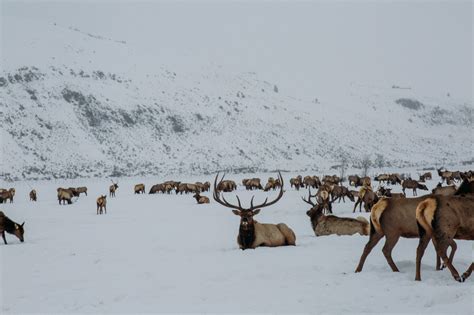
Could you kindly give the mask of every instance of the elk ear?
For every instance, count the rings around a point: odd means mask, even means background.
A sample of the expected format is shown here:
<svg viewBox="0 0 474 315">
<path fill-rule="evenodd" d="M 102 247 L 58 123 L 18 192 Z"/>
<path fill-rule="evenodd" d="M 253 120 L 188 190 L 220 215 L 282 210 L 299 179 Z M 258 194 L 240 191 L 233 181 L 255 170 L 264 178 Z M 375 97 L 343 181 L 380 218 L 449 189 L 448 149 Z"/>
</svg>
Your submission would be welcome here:
<svg viewBox="0 0 474 315">
<path fill-rule="evenodd" d="M 25 223 L 24 221 L 21 225 L 21 227 L 23 227 Z"/>
<path fill-rule="evenodd" d="M 232 210 L 232 212 L 236 215 L 240 216 L 241 214 L 242 213 L 238 210 Z"/>
<path fill-rule="evenodd" d="M 258 215 L 256 214 L 260 213 L 261 209 L 257 209 L 252 211 L 253 215 Z"/>
</svg>

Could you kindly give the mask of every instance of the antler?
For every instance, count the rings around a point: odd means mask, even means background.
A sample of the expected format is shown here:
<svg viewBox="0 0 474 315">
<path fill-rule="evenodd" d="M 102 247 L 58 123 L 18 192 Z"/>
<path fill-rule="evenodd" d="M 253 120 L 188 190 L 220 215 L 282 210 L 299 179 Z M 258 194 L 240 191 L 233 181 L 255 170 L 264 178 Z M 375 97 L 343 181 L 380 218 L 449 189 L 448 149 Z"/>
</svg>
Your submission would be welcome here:
<svg viewBox="0 0 474 315">
<path fill-rule="evenodd" d="M 253 203 L 254 195 L 251 200 L 251 205 L 249 209 L 247 210 L 252 210 L 269 206 L 274 204 L 278 201 L 280 200 L 283 195 L 283 187 L 284 185 L 283 178 L 280 171 L 278 172 L 279 176 L 278 176 L 281 182 L 280 190 L 279 194 L 276 199 L 268 203 L 268 196 L 262 204 L 254 206 Z"/>
<path fill-rule="evenodd" d="M 243 210 L 241 204 L 239 197 L 237 195 L 238 205 L 238 206 L 230 204 L 230 203 L 226 201 L 224 197 L 222 195 L 222 201 L 220 198 L 220 193 L 216 186 L 218 186 L 217 181 L 219 174 L 218 172 L 215 178 L 214 184 L 213 199 L 220 204 L 226 207 L 239 210 Z M 223 181 L 225 174 L 224 174 L 219 182 L 220 183 Z"/>
<path fill-rule="evenodd" d="M 311 192 L 309 187 L 309 196 L 307 201 L 304 197 L 301 197 L 303 201 L 309 204 L 314 207 L 315 206 L 317 205 L 311 201 L 311 197 L 315 197 L 311 195 Z"/>
</svg>

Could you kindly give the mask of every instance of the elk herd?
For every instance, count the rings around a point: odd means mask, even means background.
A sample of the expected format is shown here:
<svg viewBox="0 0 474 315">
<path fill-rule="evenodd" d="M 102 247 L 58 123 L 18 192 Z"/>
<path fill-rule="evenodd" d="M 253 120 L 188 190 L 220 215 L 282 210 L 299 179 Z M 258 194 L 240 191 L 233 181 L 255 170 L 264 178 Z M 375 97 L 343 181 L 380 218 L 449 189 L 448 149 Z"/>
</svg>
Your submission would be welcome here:
<svg viewBox="0 0 474 315">
<path fill-rule="evenodd" d="M 360 273 L 368 256 L 380 240 L 385 237 L 385 243 L 381 251 L 393 272 L 400 271 L 392 258 L 392 251 L 400 238 L 419 238 L 419 243 L 416 252 L 416 273 L 415 280 L 421 280 L 421 261 L 427 245 L 432 241 L 437 254 L 436 269 L 448 268 L 454 279 L 461 282 L 468 278 L 473 270 L 473 264 L 461 276 L 453 265 L 455 252 L 457 248 L 455 240 L 474 240 L 474 171 L 463 172 L 438 169 L 439 183 L 429 194 L 418 197 L 417 190 L 429 190 L 425 182 L 432 179 L 431 171 L 421 174 L 417 180 L 402 174 L 380 174 L 374 177 L 351 175 L 347 177 L 348 188 L 343 185 L 344 179 L 336 175 L 314 176 L 296 176 L 289 180 L 290 188 L 296 190 L 307 189 L 307 197 L 302 196 L 302 201 L 310 207 L 305 213 L 309 217 L 312 230 L 316 236 L 333 235 L 367 235 L 368 239 L 355 271 Z M 254 217 L 263 209 L 277 203 L 285 193 L 283 176 L 278 171 L 278 177 L 269 177 L 266 183 L 259 178 L 246 178 L 241 181 L 241 185 L 248 191 L 263 191 L 278 190 L 278 196 L 269 202 L 266 198 L 261 204 L 254 204 L 254 197 L 251 198 L 249 207 L 243 206 L 239 196 L 235 196 L 237 203 L 228 202 L 224 194 L 237 190 L 237 183 L 217 174 L 214 180 L 212 196 L 215 202 L 227 208 L 240 218 L 237 240 L 238 247 L 244 250 L 263 246 L 272 247 L 296 245 L 296 234 L 286 223 L 271 224 L 258 222 Z M 210 199 L 203 195 L 212 189 L 209 181 L 190 183 L 175 181 L 166 181 L 150 187 L 148 194 L 169 194 L 184 195 L 191 194 L 198 204 L 210 204 Z M 353 213 L 359 206 L 359 211 L 371 212 L 368 220 L 361 216 L 356 218 L 340 217 L 333 214 L 333 202 L 346 202 L 346 198 L 354 202 Z M 0 231 L 6 245 L 5 232 L 15 235 L 23 242 L 24 224 L 17 224 L 0 211 Z M 71 204 L 82 194 L 87 195 L 87 187 L 67 188 L 59 187 L 57 191 L 57 199 L 60 205 Z M 8 202 L 13 203 L 15 188 L 0 189 L 0 203 Z M 107 213 L 107 195 L 101 195 L 96 199 L 97 215 Z M 109 187 L 109 198 L 115 198 L 119 185 L 114 181 Z M 145 185 L 141 183 L 133 187 L 133 194 L 146 194 Z M 29 200 L 35 202 L 39 199 L 36 190 L 32 189 L 29 194 Z M 402 193 L 394 193 L 387 185 L 400 185 Z M 411 189 L 413 198 L 406 197 L 406 189 Z M 379 183 L 377 189 L 373 188 L 375 182 Z"/>
</svg>

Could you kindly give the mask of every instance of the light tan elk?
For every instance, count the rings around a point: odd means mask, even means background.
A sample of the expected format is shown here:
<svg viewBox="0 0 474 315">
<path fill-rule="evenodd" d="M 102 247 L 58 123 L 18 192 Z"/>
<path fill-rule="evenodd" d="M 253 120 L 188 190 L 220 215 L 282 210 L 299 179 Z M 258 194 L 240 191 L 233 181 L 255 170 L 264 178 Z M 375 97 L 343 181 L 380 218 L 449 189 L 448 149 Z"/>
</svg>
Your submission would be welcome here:
<svg viewBox="0 0 474 315">
<path fill-rule="evenodd" d="M 474 240 L 474 195 L 470 194 L 465 196 L 442 196 L 440 195 L 429 197 L 419 204 L 416 210 L 416 217 L 419 229 L 420 238 L 419 245 L 417 249 L 416 268 L 416 273 L 415 280 L 421 280 L 421 261 L 426 247 L 432 238 L 437 253 L 441 258 L 450 271 L 455 280 L 462 282 L 469 277 L 472 271 L 472 264 L 461 277 L 452 263 L 452 258 L 447 258 L 447 249 L 454 241 L 454 239 L 469 240 Z"/>
<path fill-rule="evenodd" d="M 69 187 L 68 189 L 59 187 L 61 188 L 57 188 L 57 195 L 59 204 L 66 204 L 66 201 L 68 204 L 72 204 L 72 199 L 74 196 L 74 192 Z"/>
<path fill-rule="evenodd" d="M 417 238 L 419 235 L 416 219 L 416 209 L 419 203 L 427 198 L 428 196 L 414 198 L 383 198 L 376 203 L 372 208 L 370 218 L 370 233 L 369 240 L 365 246 L 358 265 L 355 272 L 361 272 L 367 257 L 380 240 L 385 236 L 385 243 L 382 249 L 383 254 L 394 273 L 399 271 L 392 258 L 391 254 L 400 237 L 409 238 Z M 453 241 L 451 255 L 451 260 L 457 246 Z M 437 256 L 436 265 L 436 270 L 440 270 L 440 260 Z"/>
<path fill-rule="evenodd" d="M 441 182 L 443 183 L 445 181 L 447 185 L 450 185 L 453 180 L 454 180 L 453 176 L 453 172 L 445 170 L 446 171 L 442 171 L 441 168 L 437 170 L 438 174 L 441 178 Z"/>
<path fill-rule="evenodd" d="M 105 215 L 106 213 L 106 195 L 101 195 L 101 196 L 97 198 L 96 202 L 97 206 L 97 215 L 102 214 L 104 210 Z"/>
<path fill-rule="evenodd" d="M 450 195 L 454 195 L 457 189 L 456 186 L 451 185 L 449 186 L 445 186 L 443 187 L 441 183 L 437 183 L 439 184 L 433 189 L 432 190 L 432 194 L 439 195 L 449 196 Z"/>
<path fill-rule="evenodd" d="M 271 189 L 275 190 L 281 186 L 280 180 L 278 179 L 275 180 L 273 177 L 269 177 L 267 184 L 265 186 L 264 191 L 269 191 Z"/>
<path fill-rule="evenodd" d="M 217 174 L 214 183 L 214 188 L 213 197 L 216 202 L 228 208 L 231 208 L 234 214 L 240 216 L 240 226 L 237 241 L 239 246 L 242 250 L 249 249 L 255 249 L 256 247 L 263 246 L 273 247 L 289 245 L 295 245 L 296 241 L 295 233 L 284 223 L 274 224 L 263 224 L 256 221 L 253 217 L 258 214 L 263 207 L 267 207 L 274 204 L 282 198 L 283 194 L 283 179 L 279 173 L 280 182 L 282 183 L 278 197 L 274 200 L 268 203 L 268 197 L 262 204 L 254 206 L 253 203 L 253 196 L 251 200 L 250 208 L 243 208 L 237 195 L 238 205 L 233 205 L 226 201 L 224 197 L 219 192 L 217 183 L 219 174 Z M 222 182 L 223 176 L 220 182 Z"/>
<path fill-rule="evenodd" d="M 30 200 L 31 201 L 37 201 L 37 194 L 35 189 L 31 190 L 29 194 Z"/>
<path fill-rule="evenodd" d="M 429 191 L 426 185 L 422 184 L 421 185 L 418 181 L 410 179 L 407 179 L 402 182 L 402 190 L 404 195 L 406 195 L 405 190 L 407 188 L 412 189 L 413 193 L 413 196 L 417 196 L 416 188 L 417 189 Z"/>
<path fill-rule="evenodd" d="M 198 204 L 206 204 L 210 203 L 210 202 L 209 198 L 205 196 L 202 196 L 198 193 L 200 192 L 198 192 L 193 195 L 193 198 L 195 198 Z"/>
<path fill-rule="evenodd" d="M 87 196 L 87 187 L 77 187 L 76 190 L 79 196 L 82 192 L 83 193 Z"/>
<path fill-rule="evenodd" d="M 136 184 L 134 187 L 134 194 L 145 194 L 145 185 L 141 183 L 142 184 Z"/>
<path fill-rule="evenodd" d="M 5 190 L 5 189 L 0 192 L 0 203 L 6 203 L 7 199 L 8 201 L 9 199 L 10 203 L 13 203 L 13 199 L 15 194 L 15 188 L 10 188 L 9 190 Z"/>
<path fill-rule="evenodd" d="M 302 197 L 303 201 L 304 201 L 313 207 L 305 213 L 310 217 L 313 230 L 316 236 L 333 235 L 331 234 L 342 235 L 352 235 L 358 233 L 361 235 L 369 235 L 370 227 L 369 222 L 363 217 L 359 217 L 355 219 L 351 218 L 342 218 L 332 215 L 324 215 L 323 210 L 324 205 L 317 203 L 316 204 L 311 201 L 311 193 L 309 190 L 309 196 L 307 200 Z"/>
<path fill-rule="evenodd" d="M 110 185 L 109 190 L 109 197 L 115 197 L 116 190 L 117 190 L 119 186 L 118 187 L 118 182 L 116 183 L 115 184 L 112 180 L 112 185 Z"/>
</svg>

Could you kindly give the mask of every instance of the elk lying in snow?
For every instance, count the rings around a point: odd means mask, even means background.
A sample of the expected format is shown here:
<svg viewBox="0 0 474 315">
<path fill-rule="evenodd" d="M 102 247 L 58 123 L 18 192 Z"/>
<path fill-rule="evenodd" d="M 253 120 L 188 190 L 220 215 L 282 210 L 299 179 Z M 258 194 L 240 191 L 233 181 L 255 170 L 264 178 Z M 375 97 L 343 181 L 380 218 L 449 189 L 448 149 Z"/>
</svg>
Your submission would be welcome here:
<svg viewBox="0 0 474 315">
<path fill-rule="evenodd" d="M 418 181 L 410 179 L 407 179 L 402 182 L 402 188 L 403 194 L 405 194 L 406 196 L 405 189 L 408 188 L 413 190 L 413 196 L 417 196 L 416 189 L 427 190 L 428 190 L 427 186 L 423 184 L 420 184 Z"/>
<path fill-rule="evenodd" d="M 118 182 L 116 183 L 115 184 L 112 180 L 112 185 L 110 185 L 109 190 L 109 197 L 115 197 L 115 193 L 119 186 L 118 187 Z"/>
<path fill-rule="evenodd" d="M 219 174 L 217 174 L 214 183 L 214 188 L 213 197 L 215 201 L 224 206 L 233 209 L 233 214 L 240 216 L 240 224 L 239 233 L 237 239 L 240 248 L 244 250 L 249 248 L 254 249 L 260 246 L 264 246 L 273 247 L 289 245 L 295 245 L 296 239 L 295 233 L 284 223 L 274 224 L 265 224 L 259 223 L 252 218 L 258 214 L 263 207 L 267 207 L 274 204 L 282 198 L 283 194 L 283 179 L 280 173 L 279 174 L 280 181 L 282 185 L 278 196 L 275 200 L 268 202 L 268 197 L 262 204 L 254 206 L 252 196 L 250 208 L 243 208 L 237 195 L 238 205 L 233 205 L 226 201 L 218 189 L 218 184 L 217 182 Z M 223 181 L 223 176 L 219 183 Z"/>
<path fill-rule="evenodd" d="M 421 280 L 420 270 L 421 268 L 421 260 L 427 245 L 431 238 L 438 254 L 450 271 L 455 280 L 462 282 L 469 277 L 472 271 L 473 265 L 460 277 L 458 272 L 452 264 L 452 258 L 447 258 L 447 248 L 453 243 L 455 239 L 470 240 L 474 240 L 474 195 L 470 194 L 465 196 L 442 196 L 440 195 L 429 197 L 419 204 L 416 210 L 416 217 L 419 229 L 420 239 L 417 250 L 416 267 L 416 275 L 415 280 Z"/>
<path fill-rule="evenodd" d="M 10 219 L 1 211 L 0 212 L 0 232 L 4 241 L 5 246 L 7 243 L 6 239 L 5 232 L 15 235 L 21 242 L 24 242 L 24 222 L 21 224 L 16 223 Z"/>
<path fill-rule="evenodd" d="M 3 189 L 0 193 L 0 203 L 6 203 L 7 199 L 8 201 L 9 199 L 10 203 L 13 203 L 13 199 L 15 194 L 15 188 L 11 188 L 8 190 Z"/>
<path fill-rule="evenodd" d="M 97 198 L 96 202 L 97 206 L 97 214 L 102 214 L 104 210 L 105 214 L 106 214 L 106 195 L 101 195 L 101 196 Z"/>
<path fill-rule="evenodd" d="M 441 183 L 437 183 L 439 184 L 433 189 L 432 190 L 432 194 L 439 195 L 449 196 L 450 195 L 454 195 L 457 189 L 456 186 L 445 186 L 443 187 Z"/>
<path fill-rule="evenodd" d="M 145 185 L 141 183 L 142 184 L 138 184 L 134 186 L 134 194 L 141 194 L 139 193 L 145 194 Z"/>
<path fill-rule="evenodd" d="M 358 233 L 361 235 L 369 235 L 370 227 L 369 223 L 364 217 L 358 217 L 357 219 L 349 218 L 342 218 L 332 215 L 323 215 L 323 209 L 324 205 L 317 203 L 316 204 L 311 201 L 311 192 L 309 192 L 309 196 L 307 200 L 302 197 L 303 201 L 304 201 L 313 207 L 305 213 L 310 217 L 313 230 L 316 236 L 321 236 L 334 234 L 339 235 L 352 235 Z"/>
<path fill-rule="evenodd" d="M 365 246 L 358 265 L 355 272 L 361 272 L 364 264 L 367 257 L 380 240 L 385 236 L 385 244 L 382 251 L 392 271 L 397 272 L 399 271 L 392 258 L 391 254 L 400 237 L 409 238 L 415 238 L 419 237 L 418 229 L 416 219 L 416 209 L 419 203 L 430 196 L 423 196 L 415 198 L 383 198 L 376 203 L 372 208 L 370 218 L 370 235 L 369 240 Z M 456 246 L 453 241 L 451 255 L 451 260 L 454 253 Z M 436 271 L 440 269 L 440 264 L 439 257 L 437 257 Z"/>
<path fill-rule="evenodd" d="M 34 190 L 31 190 L 29 194 L 30 200 L 31 201 L 37 201 L 37 195 L 36 190 L 32 189 Z"/>
<path fill-rule="evenodd" d="M 66 204 L 66 201 L 68 204 L 72 204 L 72 199 L 74 196 L 74 192 L 72 189 L 68 188 L 63 188 L 59 187 L 61 188 L 57 188 L 57 195 L 60 206 L 62 204 Z"/>
<path fill-rule="evenodd" d="M 200 192 L 198 192 L 193 195 L 193 198 L 195 198 L 198 204 L 206 204 L 210 203 L 210 202 L 209 198 L 205 196 L 202 196 L 198 193 Z"/>
</svg>

